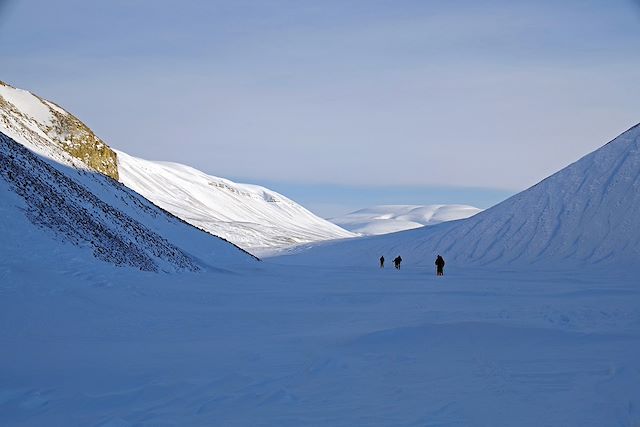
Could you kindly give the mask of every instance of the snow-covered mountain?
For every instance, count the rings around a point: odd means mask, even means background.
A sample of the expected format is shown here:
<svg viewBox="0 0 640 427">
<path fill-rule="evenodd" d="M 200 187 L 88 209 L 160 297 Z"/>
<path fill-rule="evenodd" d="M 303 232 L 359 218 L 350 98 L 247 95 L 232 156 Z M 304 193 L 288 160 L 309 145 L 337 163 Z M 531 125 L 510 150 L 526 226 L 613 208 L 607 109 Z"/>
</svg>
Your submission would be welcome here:
<svg viewBox="0 0 640 427">
<path fill-rule="evenodd" d="M 155 204 L 191 224 L 254 253 L 259 253 L 266 248 L 282 248 L 297 244 L 324 240 L 354 237 L 355 235 L 313 214 L 298 204 L 275 192 L 259 186 L 235 183 L 225 179 L 211 176 L 190 167 L 173 163 L 146 161 L 111 149 L 78 119 L 55 104 L 23 90 L 16 89 L 0 81 L 0 118 L 5 134 L 17 135 L 44 149 L 46 157 L 51 157 L 49 146 L 55 147 L 73 158 L 80 159 L 85 167 L 98 171 L 123 183 Z"/>
<path fill-rule="evenodd" d="M 363 209 L 338 217 L 330 218 L 329 220 L 347 230 L 363 235 L 375 235 L 384 234 L 438 224 L 443 222 L 467 218 L 478 213 L 481 209 L 466 205 L 381 205 Z"/>
<path fill-rule="evenodd" d="M 43 138 L 44 146 L 51 145 L 59 148 L 82 161 L 87 166 L 117 180 L 118 176 L 116 154 L 81 121 L 52 102 L 43 99 L 25 90 L 13 88 L 0 80 L 0 123 L 4 128 L 3 133 L 12 132 L 25 138 L 33 143 L 39 138 Z"/>
<path fill-rule="evenodd" d="M 0 83 L 0 227 L 2 238 L 0 257 L 9 260 L 37 260 L 59 262 L 77 258 L 86 259 L 86 253 L 113 264 L 128 266 L 147 271 L 195 271 L 253 264 L 255 257 L 228 242 L 197 229 L 149 202 L 141 196 L 113 179 L 117 174 L 115 154 L 86 128 L 79 126 L 77 119 L 58 107 L 27 92 Z"/>
<path fill-rule="evenodd" d="M 391 256 L 401 254 L 406 264 L 432 264 L 437 253 L 443 254 L 449 265 L 464 265 L 483 266 L 489 264 L 507 266 L 536 264 L 539 268 L 613 263 L 635 266 L 640 260 L 640 125 L 636 125 L 602 147 L 530 188 L 470 218 L 418 229 L 316 247 L 295 256 L 281 258 L 282 262 L 294 263 L 373 264 L 380 255 Z"/>
<path fill-rule="evenodd" d="M 222 237 L 258 255 L 268 248 L 282 248 L 306 242 L 354 237 L 353 234 L 313 214 L 301 206 L 280 194 L 260 186 L 235 183 L 229 180 L 208 175 L 191 167 L 175 163 L 149 161 L 137 158 L 118 151 L 118 169 L 121 182 L 163 208 L 190 223 L 211 233 Z"/>
</svg>

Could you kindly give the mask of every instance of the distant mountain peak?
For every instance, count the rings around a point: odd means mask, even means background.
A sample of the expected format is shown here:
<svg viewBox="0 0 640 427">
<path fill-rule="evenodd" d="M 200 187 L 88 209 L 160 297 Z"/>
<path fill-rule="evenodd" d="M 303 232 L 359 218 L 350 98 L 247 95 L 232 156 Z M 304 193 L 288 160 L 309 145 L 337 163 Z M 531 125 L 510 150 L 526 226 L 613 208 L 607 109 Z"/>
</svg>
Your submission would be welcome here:
<svg viewBox="0 0 640 427">
<path fill-rule="evenodd" d="M 478 213 L 482 210 L 468 205 L 450 204 L 452 205 L 380 205 L 358 210 L 342 216 L 331 218 L 330 221 L 350 231 L 364 235 L 377 235 L 435 225 L 443 222 L 467 218 Z"/>
</svg>

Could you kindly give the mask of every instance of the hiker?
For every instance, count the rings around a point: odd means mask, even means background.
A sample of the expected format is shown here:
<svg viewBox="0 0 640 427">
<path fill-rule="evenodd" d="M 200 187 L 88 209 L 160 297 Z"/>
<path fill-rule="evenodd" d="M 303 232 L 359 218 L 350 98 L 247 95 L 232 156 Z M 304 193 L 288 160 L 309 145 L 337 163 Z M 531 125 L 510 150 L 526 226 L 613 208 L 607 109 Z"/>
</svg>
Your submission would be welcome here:
<svg viewBox="0 0 640 427">
<path fill-rule="evenodd" d="M 398 255 L 393 261 L 396 269 L 400 269 L 401 261 L 402 263 L 402 258 Z"/>
<path fill-rule="evenodd" d="M 438 276 L 442 276 L 444 275 L 443 270 L 445 263 L 445 262 L 441 255 L 438 254 L 436 260 L 435 259 L 435 264 L 437 268 L 437 274 Z"/>
<path fill-rule="evenodd" d="M 385 259 L 384 256 L 381 256 L 379 262 L 380 260 L 380 268 L 384 268 L 384 263 Z"/>
</svg>

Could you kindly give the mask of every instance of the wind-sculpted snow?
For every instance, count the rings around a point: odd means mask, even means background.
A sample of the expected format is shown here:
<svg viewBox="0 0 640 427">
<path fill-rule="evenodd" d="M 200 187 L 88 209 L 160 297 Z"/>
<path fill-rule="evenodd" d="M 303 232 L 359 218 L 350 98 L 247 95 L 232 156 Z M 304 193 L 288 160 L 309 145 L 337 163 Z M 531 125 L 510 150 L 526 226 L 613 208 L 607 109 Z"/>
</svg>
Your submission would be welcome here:
<svg viewBox="0 0 640 427">
<path fill-rule="evenodd" d="M 211 233 L 222 237 L 254 253 L 260 253 L 267 248 L 281 248 L 307 242 L 353 237 L 353 234 L 315 215 L 282 195 L 260 186 L 236 183 L 222 178 L 211 176 L 188 166 L 174 163 L 146 161 L 118 151 L 118 163 L 121 182 L 163 208 L 190 223 Z"/>
<path fill-rule="evenodd" d="M 148 271 L 171 271 L 176 270 L 197 271 L 206 266 L 206 262 L 247 258 L 251 256 L 226 242 L 197 230 L 166 213 L 111 179 L 102 175 L 51 162 L 41 158 L 19 143 L 0 133 L 0 175 L 8 184 L 10 189 L 22 198 L 24 203 L 22 207 L 15 206 L 4 215 L 24 215 L 35 225 L 43 229 L 53 231 L 57 238 L 81 247 L 90 247 L 96 258 L 118 265 L 128 266 Z M 5 241 L 2 255 L 10 257 L 18 255 L 10 243 Z M 211 241 L 207 251 L 203 253 L 197 249 L 197 244 L 202 244 L 203 238 Z M 215 255 L 211 260 L 203 260 L 184 250 L 190 250 L 201 257 Z M 167 236 L 180 243 L 182 248 L 167 239 Z M 192 242 L 187 241 L 189 237 L 197 239 Z M 51 247 L 56 246 L 52 239 Z M 63 159 L 65 154 L 58 153 Z"/>
<path fill-rule="evenodd" d="M 316 247 L 289 258 L 282 258 L 281 262 L 293 263 L 374 264 L 380 255 L 392 257 L 401 254 L 405 264 L 432 264 L 437 254 L 442 254 L 448 262 L 447 266 L 460 265 L 495 265 L 508 266 L 536 264 L 541 267 L 550 267 L 598 264 L 636 265 L 640 259 L 640 126 L 635 126 L 604 146 L 532 187 L 487 210 L 467 219 L 449 222 L 430 227 Z"/>
<path fill-rule="evenodd" d="M 328 219 L 332 222 L 350 231 L 364 235 L 373 235 L 384 234 L 438 224 L 443 222 L 467 218 L 478 213 L 481 209 L 466 205 L 381 205 L 356 211 L 342 216 Z"/>
</svg>

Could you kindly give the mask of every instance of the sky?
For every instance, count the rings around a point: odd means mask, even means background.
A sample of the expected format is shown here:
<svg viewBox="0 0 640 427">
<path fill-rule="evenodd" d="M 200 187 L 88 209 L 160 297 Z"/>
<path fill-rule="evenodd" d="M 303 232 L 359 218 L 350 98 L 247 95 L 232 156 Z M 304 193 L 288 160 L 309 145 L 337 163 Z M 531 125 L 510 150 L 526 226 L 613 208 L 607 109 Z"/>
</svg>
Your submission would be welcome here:
<svg viewBox="0 0 640 427">
<path fill-rule="evenodd" d="M 640 121 L 640 2 L 630 0 L 532 1 L 326 0 L 218 1 L 114 0 L 99 2 L 81 0 L 0 0 L 0 79 L 54 101 L 79 117 L 112 147 L 146 159 L 182 162 L 216 176 L 268 186 L 300 202 L 325 218 L 377 204 L 468 203 L 484 209 L 533 184 L 597 148 Z"/>
</svg>

